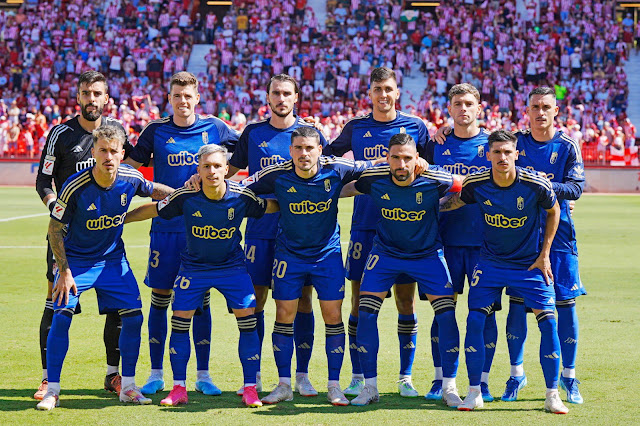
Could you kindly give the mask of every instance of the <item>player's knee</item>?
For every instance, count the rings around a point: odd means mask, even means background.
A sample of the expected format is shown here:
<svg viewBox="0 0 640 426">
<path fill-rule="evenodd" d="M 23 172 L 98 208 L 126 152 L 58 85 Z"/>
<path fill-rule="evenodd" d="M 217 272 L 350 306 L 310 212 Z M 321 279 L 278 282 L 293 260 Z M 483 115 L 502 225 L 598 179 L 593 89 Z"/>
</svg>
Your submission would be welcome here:
<svg viewBox="0 0 640 426">
<path fill-rule="evenodd" d="M 151 307 L 158 310 L 162 310 L 166 311 L 171 303 L 171 294 L 162 294 L 152 291 L 151 296 Z"/>
<path fill-rule="evenodd" d="M 253 314 L 248 316 L 240 317 L 236 317 L 238 328 L 241 333 L 249 333 L 253 332 L 257 330 L 257 317 Z"/>
<path fill-rule="evenodd" d="M 453 297 L 442 297 L 440 298 L 434 299 L 430 302 L 432 307 L 434 311 L 435 316 L 443 314 L 447 312 L 455 311 L 455 303 Z"/>
<path fill-rule="evenodd" d="M 254 286 L 254 290 L 256 295 L 256 312 L 262 312 L 268 298 L 268 292 L 269 288 L 265 286 Z"/>
<path fill-rule="evenodd" d="M 414 301 L 413 297 L 407 298 L 401 298 L 396 291 L 396 304 L 398 312 L 403 315 L 411 315 L 414 311 Z"/>
<path fill-rule="evenodd" d="M 360 295 L 359 300 L 359 311 L 362 312 L 371 314 L 378 315 L 383 301 L 384 300 L 374 295 L 366 294 L 364 295 Z"/>
<path fill-rule="evenodd" d="M 306 290 L 307 286 L 303 292 L 302 297 L 299 299 L 298 304 L 297 310 L 298 312 L 309 313 L 313 311 L 311 292 Z"/>
</svg>

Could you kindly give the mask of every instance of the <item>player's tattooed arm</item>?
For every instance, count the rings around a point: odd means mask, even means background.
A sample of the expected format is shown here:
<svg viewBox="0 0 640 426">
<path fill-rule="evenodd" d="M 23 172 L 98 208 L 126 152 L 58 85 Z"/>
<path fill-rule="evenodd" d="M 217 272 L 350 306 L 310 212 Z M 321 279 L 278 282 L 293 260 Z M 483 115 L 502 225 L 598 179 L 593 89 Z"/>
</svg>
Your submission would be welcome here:
<svg viewBox="0 0 640 426">
<path fill-rule="evenodd" d="M 49 242 L 59 270 L 59 277 L 53 292 L 53 301 L 61 305 L 67 305 L 70 291 L 75 295 L 77 291 L 75 281 L 73 277 L 66 257 L 66 253 L 64 245 L 64 224 L 53 219 L 50 220 L 48 231 Z"/>
<path fill-rule="evenodd" d="M 138 207 L 135 209 L 128 212 L 125 218 L 124 222 L 125 224 L 133 222 L 142 221 L 153 218 L 158 216 L 157 207 L 158 202 L 151 202 Z"/>
<path fill-rule="evenodd" d="M 557 230 L 560 218 L 560 208 L 557 200 L 551 209 L 545 209 L 547 213 L 543 243 L 541 251 L 535 262 L 527 269 L 530 271 L 537 268 L 543 273 L 547 285 L 553 285 L 553 276 L 551 268 L 550 255 L 551 246 Z"/>
<path fill-rule="evenodd" d="M 151 198 L 158 200 L 159 200 L 163 199 L 172 194 L 175 190 L 172 188 L 166 185 L 157 182 L 153 182 L 153 190 L 151 196 Z"/>
<path fill-rule="evenodd" d="M 460 198 L 460 192 L 450 193 L 441 198 L 439 203 L 440 207 L 440 212 L 444 212 L 454 210 L 467 204 Z"/>
<path fill-rule="evenodd" d="M 363 194 L 355 188 L 355 181 L 352 181 L 345 185 L 342 189 L 340 194 L 340 198 L 345 198 L 354 196 Z"/>
</svg>

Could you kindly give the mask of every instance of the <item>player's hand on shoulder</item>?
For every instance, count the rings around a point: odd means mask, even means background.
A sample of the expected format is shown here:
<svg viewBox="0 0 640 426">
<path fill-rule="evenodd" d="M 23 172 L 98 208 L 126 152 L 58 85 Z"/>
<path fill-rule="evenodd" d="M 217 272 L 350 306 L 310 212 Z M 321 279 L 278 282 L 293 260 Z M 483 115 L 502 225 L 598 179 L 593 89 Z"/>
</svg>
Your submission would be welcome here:
<svg viewBox="0 0 640 426">
<path fill-rule="evenodd" d="M 387 161 L 386 157 L 381 157 L 373 161 L 372 165 L 375 166 L 382 164 L 386 164 L 387 162 Z"/>
<path fill-rule="evenodd" d="M 449 125 L 445 125 L 441 127 L 436 131 L 436 133 L 433 139 L 440 145 L 444 144 L 445 141 L 447 136 L 452 133 L 452 129 Z"/>
<path fill-rule="evenodd" d="M 303 118 L 304 121 L 309 124 L 313 125 L 314 128 L 320 132 L 322 132 L 323 128 L 318 117 L 312 116 L 308 116 Z"/>
<path fill-rule="evenodd" d="M 416 176 L 417 176 L 428 170 L 429 164 L 424 158 L 420 157 L 419 156 L 416 162 L 415 171 Z"/>
<path fill-rule="evenodd" d="M 184 184 L 186 188 L 198 191 L 200 190 L 201 177 L 197 174 L 193 174 Z"/>
<path fill-rule="evenodd" d="M 553 285 L 553 280 L 554 280 L 549 256 L 541 253 L 536 260 L 528 269 L 530 271 L 534 269 L 539 269 L 542 273 L 545 279 L 547 285 Z"/>
<path fill-rule="evenodd" d="M 541 171 L 537 171 L 538 176 L 545 178 L 547 178 L 547 174 L 546 173 Z"/>
</svg>

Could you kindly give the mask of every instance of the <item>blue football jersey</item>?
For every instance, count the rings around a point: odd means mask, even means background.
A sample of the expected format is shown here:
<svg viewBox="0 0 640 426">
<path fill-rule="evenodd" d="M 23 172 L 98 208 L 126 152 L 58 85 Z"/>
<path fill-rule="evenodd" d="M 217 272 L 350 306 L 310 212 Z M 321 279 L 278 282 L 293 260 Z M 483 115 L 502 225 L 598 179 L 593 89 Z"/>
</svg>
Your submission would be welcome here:
<svg viewBox="0 0 640 426">
<path fill-rule="evenodd" d="M 576 200 L 581 196 L 585 180 L 584 167 L 579 144 L 561 131 L 557 131 L 551 141 L 539 142 L 532 137 L 530 131 L 517 133 L 518 139 L 517 146 L 519 157 L 516 164 L 521 167 L 546 173 L 547 177 L 551 182 L 560 204 L 561 212 L 559 227 L 551 249 L 566 252 L 577 254 L 576 234 L 573 220 L 569 210 L 569 200 Z"/>
<path fill-rule="evenodd" d="M 191 126 L 181 127 L 174 124 L 172 116 L 150 122 L 142 131 L 137 144 L 129 156 L 136 162 L 147 164 L 153 156 L 154 162 L 154 181 L 176 188 L 183 187 L 185 182 L 195 173 L 198 162 L 197 153 L 200 147 L 205 144 L 214 144 L 225 145 L 231 151 L 239 137 L 239 133 L 225 124 L 222 120 L 212 116 L 206 116 L 196 115 L 196 121 Z M 158 232 L 184 232 L 184 223 L 182 218 L 179 216 L 169 220 L 154 217 L 151 229 Z"/>
<path fill-rule="evenodd" d="M 429 163 L 441 166 L 450 173 L 464 176 L 489 169 L 492 165 L 487 159 L 489 131 L 482 129 L 479 134 L 471 138 L 458 138 L 452 133 L 448 136 L 444 144 L 440 145 L 432 141 L 427 142 L 426 158 Z M 477 205 L 467 205 L 459 209 L 448 212 L 441 212 L 440 217 L 440 233 L 444 246 L 455 246 L 480 247 L 482 242 L 482 225 L 480 209 Z"/>
<path fill-rule="evenodd" d="M 354 118 L 347 122 L 341 133 L 323 152 L 326 155 L 341 156 L 352 150 L 355 160 L 373 160 L 386 156 L 388 149 L 388 143 L 392 136 L 399 133 L 406 133 L 412 136 L 418 147 L 418 151 L 423 155 L 429 137 L 427 128 L 423 121 L 418 117 L 398 111 L 395 119 L 389 122 L 380 122 L 375 120 L 372 113 L 359 117 Z M 366 194 L 354 197 L 354 204 L 351 230 L 374 230 L 380 217 L 380 211 Z"/>
<path fill-rule="evenodd" d="M 245 217 L 259 218 L 265 213 L 266 203 L 263 199 L 259 198 L 250 190 L 233 181 L 226 180 L 227 188 L 225 195 L 221 200 L 212 200 L 207 197 L 202 190 L 196 191 L 185 188 L 180 189 L 158 203 L 157 207 L 159 216 L 167 220 L 180 216 L 184 218 L 186 237 L 186 249 L 181 255 L 182 265 L 189 270 L 205 270 L 225 268 L 244 265 L 244 253 L 240 245 L 242 237 L 240 227 Z"/>
<path fill-rule="evenodd" d="M 136 195 L 147 197 L 153 192 L 153 184 L 143 178 L 142 174 L 130 166 L 122 164 L 118 169 L 116 181 L 108 188 L 104 188 L 97 184 L 92 173 L 93 168 L 85 169 L 71 176 L 64 184 L 51 214 L 53 219 L 68 225 L 68 232 L 64 240 L 65 249 L 67 257 L 81 262 L 92 263 L 107 260 L 120 260 L 124 254 L 124 244 L 122 240 L 123 223 L 131 200 Z"/>
<path fill-rule="evenodd" d="M 338 208 L 337 204 L 341 190 L 345 184 L 358 178 L 365 169 L 371 166 L 371 162 L 357 162 L 341 158 L 320 156 L 318 172 L 314 177 L 307 179 L 299 177 L 295 172 L 292 160 L 268 167 L 258 173 L 252 178 L 256 181 L 248 186 L 257 194 L 274 194 L 280 205 L 279 231 L 276 240 L 276 250 L 283 250 L 291 255 L 313 261 L 318 261 L 333 253 L 340 251 L 340 238 L 337 218 Z"/>
<path fill-rule="evenodd" d="M 291 159 L 289 148 L 291 144 L 291 135 L 294 130 L 302 126 L 311 127 L 301 118 L 297 117 L 294 125 L 285 129 L 279 129 L 272 126 L 268 119 L 248 125 L 242 133 L 231 158 L 229 164 L 240 169 L 248 168 L 249 175 L 253 175 L 266 167 L 286 161 Z M 247 219 L 246 238 L 271 239 L 276 238 L 279 214 L 266 215 L 259 219 Z M 327 146 L 327 141 L 319 131 L 322 147 Z"/>
<path fill-rule="evenodd" d="M 452 175 L 438 166 L 431 166 L 419 176 L 409 186 L 399 186 L 393 182 L 388 165 L 382 165 L 366 170 L 355 184 L 356 189 L 364 194 L 368 194 L 380 213 L 381 219 L 378 223 L 374 240 L 374 246 L 381 252 L 392 256 L 404 258 L 417 258 L 435 254 L 442 246 L 438 230 L 439 199 L 447 193 L 453 184 Z"/>
<path fill-rule="evenodd" d="M 517 176 L 515 181 L 510 187 L 501 187 L 494 183 L 490 169 L 486 171 L 467 176 L 464 180 L 460 197 L 467 204 L 477 203 L 481 209 L 483 222 L 483 242 L 480 254 L 481 258 L 503 267 L 518 269 L 523 267 L 527 268 L 537 260 L 541 247 L 542 219 L 541 211 L 552 208 L 556 201 L 556 196 L 551 186 L 551 182 L 526 169 L 516 166 Z"/>
</svg>

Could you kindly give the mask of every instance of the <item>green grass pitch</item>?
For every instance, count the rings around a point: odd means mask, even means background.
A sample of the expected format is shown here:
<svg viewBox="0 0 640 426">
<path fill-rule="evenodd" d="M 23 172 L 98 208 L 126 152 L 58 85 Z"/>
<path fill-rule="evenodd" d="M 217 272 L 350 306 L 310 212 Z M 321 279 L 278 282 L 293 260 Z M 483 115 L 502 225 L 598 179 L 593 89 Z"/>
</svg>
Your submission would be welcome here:
<svg viewBox="0 0 640 426">
<path fill-rule="evenodd" d="M 640 377 L 636 352 L 640 346 L 640 324 L 638 318 L 640 271 L 638 256 L 640 252 L 640 196 L 586 195 L 578 202 L 574 217 L 577 225 L 582 278 L 590 294 L 578 301 L 581 329 L 577 374 L 586 403 L 580 406 L 569 404 L 570 412 L 567 416 L 554 416 L 543 411 L 544 385 L 538 361 L 539 334 L 533 316 L 528 316 L 530 335 L 526 348 L 525 367 L 530 384 L 520 392 L 520 401 L 510 403 L 494 402 L 475 412 L 465 413 L 446 408 L 441 402 L 428 402 L 424 398 L 406 399 L 397 396 L 398 344 L 396 334 L 396 310 L 391 299 L 386 301 L 380 315 L 381 346 L 379 364 L 381 402 L 368 407 L 334 407 L 325 402 L 326 364 L 323 323 L 316 303 L 316 341 L 309 377 L 321 393 L 317 398 L 295 397 L 295 401 L 254 409 L 243 408 L 235 392 L 241 383 L 241 370 L 237 354 L 237 327 L 232 315 L 227 314 L 221 295 L 214 291 L 211 371 L 214 382 L 224 391 L 220 397 L 205 397 L 193 391 L 195 365 L 193 353 L 188 373 L 189 405 L 175 408 L 159 407 L 159 401 L 167 392 L 154 396 L 151 406 L 125 406 L 101 388 L 106 369 L 102 332 L 104 319 L 98 315 L 93 291 L 83 297 L 83 313 L 73 320 L 70 348 L 62 373 L 61 407 L 50 413 L 37 412 L 32 395 L 41 377 L 38 331 L 45 294 L 45 234 L 48 220 L 33 188 L 4 188 L 0 189 L 0 290 L 0 424 L 208 424 L 221 422 L 225 424 L 338 424 L 423 423 L 440 422 L 445 423 L 512 424 L 528 422 L 560 423 L 627 424 L 638 423 L 640 412 L 635 401 L 636 382 Z M 428 333 L 433 314 L 427 302 L 418 302 L 419 323 L 418 348 L 413 373 L 414 383 L 423 395 L 431 384 L 432 372 Z M 149 305 L 149 292 L 142 282 L 145 271 L 148 248 L 148 223 L 127 225 L 125 235 L 128 255 L 141 287 L 145 313 Z M 498 315 L 500 334 L 489 387 L 496 398 L 502 394 L 509 370 L 504 330 L 506 315 L 505 310 Z M 274 304 L 269 300 L 266 311 L 267 327 L 262 368 L 265 388 L 278 381 L 269 339 L 274 317 Z M 136 381 L 142 386 L 150 370 L 145 321 Z M 348 238 L 351 201 L 340 201 L 343 249 Z M 466 311 L 466 295 L 460 298 L 457 315 L 463 340 Z M 458 389 L 465 396 L 468 384 L 462 354 L 458 378 Z M 341 385 L 345 387 L 350 378 L 349 355 L 345 354 Z M 171 383 L 169 360 L 165 358 L 165 377 L 168 387 Z M 343 320 L 348 319 L 350 291 L 343 307 Z"/>
</svg>

